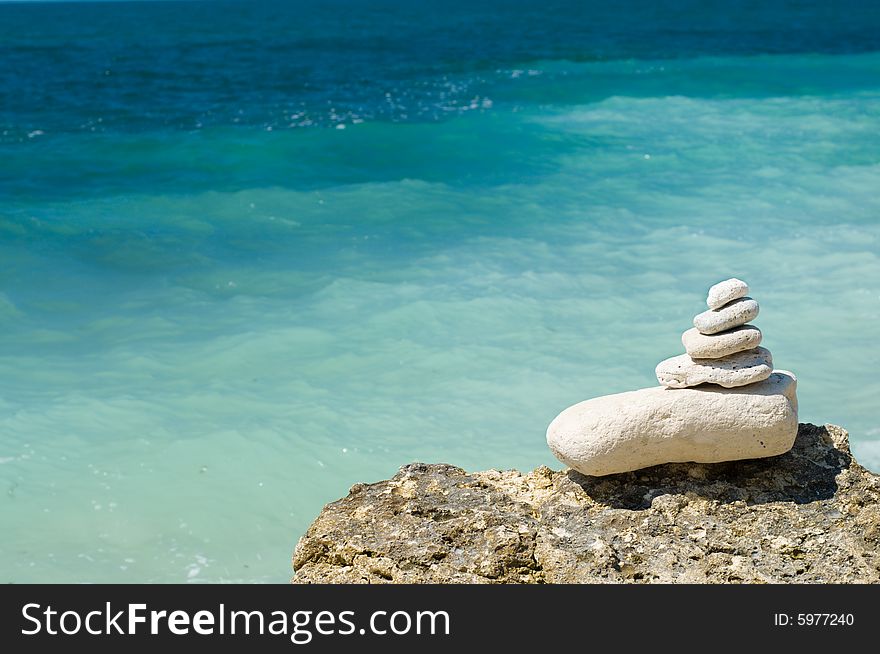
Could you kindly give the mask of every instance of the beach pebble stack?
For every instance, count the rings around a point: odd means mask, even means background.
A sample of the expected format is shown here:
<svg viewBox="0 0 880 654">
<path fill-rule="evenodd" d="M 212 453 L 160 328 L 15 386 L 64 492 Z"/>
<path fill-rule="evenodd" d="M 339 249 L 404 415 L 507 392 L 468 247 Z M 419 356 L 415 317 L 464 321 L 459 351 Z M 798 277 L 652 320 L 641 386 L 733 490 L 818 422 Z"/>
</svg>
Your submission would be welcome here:
<svg viewBox="0 0 880 654">
<path fill-rule="evenodd" d="M 669 388 L 685 388 L 707 383 L 729 388 L 753 384 L 767 379 L 773 371 L 773 363 L 770 351 L 759 346 L 762 339 L 761 330 L 747 323 L 756 318 L 759 312 L 759 304 L 747 295 L 750 287 L 742 280 L 732 278 L 714 285 L 709 290 L 706 304 L 710 308 L 693 318 L 694 328 L 684 332 L 681 339 L 687 354 L 668 358 L 657 365 L 655 372 L 659 383 Z"/>
<path fill-rule="evenodd" d="M 774 370 L 770 351 L 761 347 L 762 331 L 748 323 L 758 315 L 758 303 L 748 296 L 749 286 L 739 279 L 730 279 L 711 286 L 707 299 L 708 310 L 694 317 L 694 328 L 684 332 L 681 339 L 687 353 L 661 361 L 655 371 L 661 386 L 597 397 L 566 408 L 552 421 L 547 430 L 547 444 L 558 459 L 583 475 L 598 476 L 621 473 L 670 462 L 715 463 L 776 456 L 792 448 L 798 431 L 797 379 L 790 371 Z"/>
</svg>

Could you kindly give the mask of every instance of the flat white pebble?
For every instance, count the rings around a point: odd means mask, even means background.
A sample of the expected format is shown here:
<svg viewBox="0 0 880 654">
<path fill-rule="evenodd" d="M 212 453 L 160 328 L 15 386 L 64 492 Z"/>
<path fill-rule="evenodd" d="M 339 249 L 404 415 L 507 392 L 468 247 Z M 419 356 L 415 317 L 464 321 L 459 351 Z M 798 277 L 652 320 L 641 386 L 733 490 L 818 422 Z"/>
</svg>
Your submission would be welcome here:
<svg viewBox="0 0 880 654">
<path fill-rule="evenodd" d="M 702 334 L 713 334 L 731 329 L 745 324 L 755 319 L 759 312 L 759 305 L 753 298 L 743 297 L 732 302 L 718 309 L 705 311 L 694 317 L 693 324 Z"/>
<path fill-rule="evenodd" d="M 695 327 L 684 332 L 681 339 L 688 355 L 695 359 L 715 359 L 757 347 L 762 342 L 762 332 L 756 327 L 748 324 L 725 331 L 709 335 L 702 334 Z"/>
<path fill-rule="evenodd" d="M 665 386 L 672 388 L 686 388 L 706 383 L 715 384 L 728 388 L 742 386 L 761 381 L 769 377 L 772 372 L 772 357 L 770 351 L 765 348 L 759 347 L 753 349 L 714 359 L 694 359 L 686 354 L 669 358 L 658 364 L 655 370 L 658 381 Z"/>
<path fill-rule="evenodd" d="M 707 304 L 710 309 L 717 309 L 734 300 L 746 296 L 749 292 L 749 287 L 747 283 L 737 278 L 730 278 L 712 286 L 709 290 L 707 300 Z"/>
</svg>

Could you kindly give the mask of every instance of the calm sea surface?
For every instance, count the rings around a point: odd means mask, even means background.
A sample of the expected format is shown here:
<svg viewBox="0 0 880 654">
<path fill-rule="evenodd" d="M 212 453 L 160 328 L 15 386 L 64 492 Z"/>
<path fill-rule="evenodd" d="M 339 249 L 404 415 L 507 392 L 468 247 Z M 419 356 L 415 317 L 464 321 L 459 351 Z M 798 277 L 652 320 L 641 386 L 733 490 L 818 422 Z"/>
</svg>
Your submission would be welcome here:
<svg viewBox="0 0 880 654">
<path fill-rule="evenodd" d="M 849 428 L 858 459 L 880 470 L 880 4 L 860 2 L 434 1 L 427 2 L 334 0 L 329 2 L 0 3 L 0 582 L 285 582 L 294 543 L 321 508 L 357 482 L 385 478 L 410 461 L 448 462 L 471 469 L 558 466 L 543 442 L 546 425 L 562 408 L 588 397 L 653 385 L 656 362 L 683 351 L 679 340 L 712 283 L 733 275 L 746 279 L 763 308 L 758 321 L 777 366 L 798 374 L 802 421 L 837 423 Z"/>
</svg>

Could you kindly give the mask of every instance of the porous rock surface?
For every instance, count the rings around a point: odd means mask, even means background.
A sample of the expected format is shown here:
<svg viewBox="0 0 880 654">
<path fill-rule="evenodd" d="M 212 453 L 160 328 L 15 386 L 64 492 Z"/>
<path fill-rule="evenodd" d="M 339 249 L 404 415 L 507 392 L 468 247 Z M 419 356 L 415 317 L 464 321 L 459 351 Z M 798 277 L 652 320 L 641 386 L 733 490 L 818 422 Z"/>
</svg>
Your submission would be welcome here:
<svg viewBox="0 0 880 654">
<path fill-rule="evenodd" d="M 530 473 L 490 471 L 471 473 L 450 465 L 415 463 L 403 467 L 391 480 L 354 486 L 347 497 L 327 505 L 295 547 L 293 583 L 578 583 L 582 582 L 783 583 L 876 583 L 880 577 L 880 477 L 860 466 L 851 456 L 846 432 L 840 426 L 801 424 L 793 449 L 778 457 L 714 464 L 674 463 L 596 479 L 568 470 L 557 472 L 543 466 Z"/>
</svg>

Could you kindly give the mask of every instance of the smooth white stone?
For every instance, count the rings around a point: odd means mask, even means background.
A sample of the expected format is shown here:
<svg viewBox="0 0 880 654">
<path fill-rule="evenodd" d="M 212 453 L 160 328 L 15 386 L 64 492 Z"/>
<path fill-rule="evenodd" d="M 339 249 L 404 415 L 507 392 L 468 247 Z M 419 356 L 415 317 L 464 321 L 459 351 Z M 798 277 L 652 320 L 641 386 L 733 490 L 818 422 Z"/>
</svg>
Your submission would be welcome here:
<svg viewBox="0 0 880 654">
<path fill-rule="evenodd" d="M 703 334 L 713 334 L 731 329 L 745 324 L 756 318 L 759 312 L 759 305 L 753 298 L 743 297 L 728 304 L 719 309 L 704 311 L 693 318 L 693 325 Z"/>
<path fill-rule="evenodd" d="M 659 363 L 654 371 L 658 380 L 662 385 L 672 388 L 685 388 L 707 383 L 716 384 L 728 388 L 742 386 L 761 381 L 769 377 L 773 370 L 771 352 L 765 348 L 760 347 L 715 359 L 694 359 L 686 354 L 669 358 Z"/>
<path fill-rule="evenodd" d="M 707 300 L 707 304 L 710 309 L 717 309 L 734 300 L 748 295 L 749 287 L 747 283 L 736 278 L 732 278 L 713 285 L 709 290 Z"/>
<path fill-rule="evenodd" d="M 683 332 L 681 340 L 689 356 L 695 359 L 715 359 L 757 347 L 762 342 L 762 332 L 756 327 L 748 324 L 730 330 L 709 335 L 701 334 L 698 329 L 693 328 Z"/>
<path fill-rule="evenodd" d="M 798 426 L 795 375 L 786 371 L 774 371 L 767 380 L 747 386 L 729 389 L 713 386 L 679 389 L 656 387 L 595 398 L 567 408 L 554 419 L 547 430 L 547 441 L 556 458 L 584 475 L 604 475 L 629 471 L 670 462 L 692 462 L 709 463 L 775 456 L 788 451 L 794 443 Z"/>
</svg>

